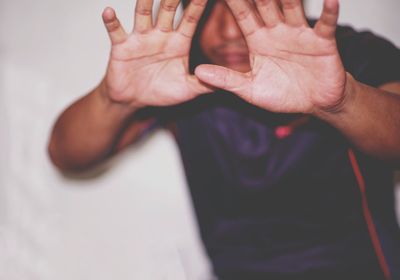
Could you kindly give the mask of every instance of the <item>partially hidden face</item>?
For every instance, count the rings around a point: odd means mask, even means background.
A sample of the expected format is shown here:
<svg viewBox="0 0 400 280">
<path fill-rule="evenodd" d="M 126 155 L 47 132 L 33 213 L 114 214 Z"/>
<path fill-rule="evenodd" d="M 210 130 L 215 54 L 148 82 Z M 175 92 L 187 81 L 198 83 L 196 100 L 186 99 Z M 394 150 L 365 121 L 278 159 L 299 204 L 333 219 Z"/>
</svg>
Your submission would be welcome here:
<svg viewBox="0 0 400 280">
<path fill-rule="evenodd" d="M 202 50 L 211 63 L 229 68 L 237 71 L 244 72 L 250 71 L 250 64 L 247 44 L 239 27 L 225 1 L 221 0 L 216 0 L 214 5 L 200 33 L 199 43 Z"/>
<path fill-rule="evenodd" d="M 247 72 L 251 70 L 249 57 L 249 53 L 247 45 L 243 35 L 232 13 L 224 0 L 209 0 L 207 1 L 212 2 L 213 6 L 210 13 L 209 13 L 200 33 L 199 43 L 202 50 L 211 63 L 229 68 L 241 72 Z M 255 0 L 247 0 L 252 7 L 256 10 Z M 282 4 L 281 0 L 274 0 L 280 8 L 282 8 Z M 183 0 L 183 2 L 187 4 L 190 0 Z"/>
</svg>

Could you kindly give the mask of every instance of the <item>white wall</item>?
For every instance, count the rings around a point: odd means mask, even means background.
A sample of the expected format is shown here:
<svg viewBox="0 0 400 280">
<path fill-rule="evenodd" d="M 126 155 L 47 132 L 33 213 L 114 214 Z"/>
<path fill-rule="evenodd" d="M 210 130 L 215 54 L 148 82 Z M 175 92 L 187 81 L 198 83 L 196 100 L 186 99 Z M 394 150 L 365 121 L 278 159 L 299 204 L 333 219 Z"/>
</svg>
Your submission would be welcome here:
<svg viewBox="0 0 400 280">
<path fill-rule="evenodd" d="M 160 132 L 138 148 L 132 149 L 117 159 L 117 163 L 100 177 L 90 180 L 75 180 L 64 178 L 58 174 L 50 164 L 46 155 L 46 143 L 51 126 L 59 112 L 68 104 L 95 85 L 101 78 L 105 69 L 109 48 L 108 38 L 101 20 L 102 8 L 111 4 L 116 8 L 126 26 L 131 26 L 134 3 L 127 1 L 93 1 L 12 0 L 0 3 L 1 77 L 1 136 L 0 238 L 0 279 L 14 280 L 47 279 L 71 280 L 140 279 L 204 279 L 208 272 L 208 267 L 197 237 L 180 164 L 175 145 L 167 134 Z"/>
<path fill-rule="evenodd" d="M 104 174 L 93 179 L 81 180 L 61 177 L 50 164 L 46 155 L 46 146 L 48 134 L 57 115 L 64 107 L 96 84 L 104 73 L 109 48 L 107 36 L 103 28 L 100 15 L 104 6 L 111 5 L 116 8 L 125 26 L 130 27 L 134 4 L 129 1 L 115 0 L 62 1 L 44 0 L 0 0 L 0 156 L 0 279 L 14 280 L 49 279 L 67 280 L 144 279 L 148 280 L 171 279 L 205 280 L 209 272 L 209 266 L 199 242 L 176 147 L 169 135 L 160 131 L 139 147 L 132 148 L 105 167 Z M 397 16 L 400 6 L 400 2 L 396 0 L 375 1 L 369 0 L 342 1 L 342 22 L 355 22 L 358 27 L 370 27 L 386 35 L 400 45 L 400 37 Z M 310 1 L 309 9 L 311 13 L 319 12 L 319 1 Z"/>
<path fill-rule="evenodd" d="M 398 16 L 400 9 L 400 1 L 396 0 L 384 0 L 380 1 L 372 0 L 340 0 L 340 8 L 341 6 L 339 22 L 342 24 L 349 24 L 360 30 L 368 29 L 389 39 L 398 46 L 400 46 L 400 21 Z M 307 11 L 310 16 L 318 17 L 322 8 L 323 0 L 306 0 Z"/>
</svg>

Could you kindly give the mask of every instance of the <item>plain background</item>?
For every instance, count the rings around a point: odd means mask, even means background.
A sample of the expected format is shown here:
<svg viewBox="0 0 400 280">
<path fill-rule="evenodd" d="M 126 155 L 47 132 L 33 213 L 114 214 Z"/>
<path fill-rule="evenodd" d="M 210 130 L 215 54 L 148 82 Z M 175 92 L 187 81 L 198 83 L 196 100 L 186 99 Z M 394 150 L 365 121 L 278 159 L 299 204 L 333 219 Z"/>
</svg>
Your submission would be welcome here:
<svg viewBox="0 0 400 280">
<path fill-rule="evenodd" d="M 114 6 L 127 29 L 131 28 L 134 3 L 126 0 L 107 1 L 103 0 L 71 1 L 44 0 L 1 0 L 0 5 L 0 192 L 0 279 L 15 280 L 67 280 L 144 279 L 148 280 L 173 279 L 210 280 L 209 265 L 199 240 L 177 149 L 170 135 L 162 131 L 158 132 L 137 147 L 132 147 L 103 167 L 99 176 L 95 174 L 88 178 L 65 178 L 51 166 L 46 153 L 47 140 L 52 125 L 57 116 L 67 105 L 92 88 L 101 80 L 105 70 L 109 49 L 108 38 L 101 21 L 101 12 L 106 5 Z M 400 5 L 399 0 L 342 0 L 341 22 L 354 26 L 358 29 L 370 29 L 390 39 L 400 47 L 400 33 L 398 16 Z M 321 7 L 321 0 L 309 0 L 307 7 L 309 15 L 319 15 Z"/>
</svg>

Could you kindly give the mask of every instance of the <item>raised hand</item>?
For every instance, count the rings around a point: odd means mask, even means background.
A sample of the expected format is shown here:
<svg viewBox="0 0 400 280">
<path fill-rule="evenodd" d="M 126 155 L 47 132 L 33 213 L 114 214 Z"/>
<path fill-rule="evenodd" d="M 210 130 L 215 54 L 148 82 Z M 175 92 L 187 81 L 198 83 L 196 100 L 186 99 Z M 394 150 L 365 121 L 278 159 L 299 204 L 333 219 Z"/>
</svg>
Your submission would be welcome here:
<svg viewBox="0 0 400 280">
<path fill-rule="evenodd" d="M 338 107 L 345 98 L 346 74 L 338 52 L 335 37 L 335 33 L 339 9 L 338 0 L 325 0 L 322 15 L 313 29 L 309 26 L 305 17 L 303 8 L 300 0 L 280 0 L 281 9 L 278 0 L 255 0 L 256 5 L 247 0 L 225 0 L 232 12 L 242 31 L 249 49 L 251 71 L 247 73 L 240 73 L 224 67 L 212 65 L 201 65 L 196 68 L 195 73 L 201 80 L 211 85 L 233 92 L 252 104 L 273 112 L 312 113 L 319 110 L 333 110 Z"/>
<path fill-rule="evenodd" d="M 188 65 L 188 58 L 192 37 L 202 13 L 206 5 L 207 0 L 192 0 L 186 9 L 179 25 L 175 31 L 173 27 L 173 22 L 180 0 L 162 0 L 156 21 L 153 26 L 152 14 L 153 0 L 138 0 L 135 9 L 135 20 L 133 32 L 129 34 L 125 32 L 112 8 L 106 8 L 103 13 L 103 19 L 111 40 L 112 46 L 107 72 L 103 82 L 107 96 L 113 101 L 126 104 L 136 108 L 147 106 L 163 106 L 177 104 L 191 99 L 201 94 L 213 91 L 210 87 L 205 85 L 195 76 L 189 74 Z"/>
</svg>

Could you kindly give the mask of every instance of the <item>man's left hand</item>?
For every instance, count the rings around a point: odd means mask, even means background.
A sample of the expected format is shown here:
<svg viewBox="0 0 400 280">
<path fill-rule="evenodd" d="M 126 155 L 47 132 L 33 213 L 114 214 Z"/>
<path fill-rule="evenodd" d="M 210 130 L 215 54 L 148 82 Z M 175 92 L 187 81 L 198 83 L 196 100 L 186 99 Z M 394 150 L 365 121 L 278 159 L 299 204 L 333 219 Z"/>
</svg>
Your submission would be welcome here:
<svg viewBox="0 0 400 280">
<path fill-rule="evenodd" d="M 322 110 L 328 111 L 337 110 L 345 100 L 346 94 L 346 72 L 343 66 L 337 47 L 335 35 L 339 11 L 339 5 L 338 0 L 325 0 L 322 14 L 313 29 L 307 22 L 301 0 L 281 0 L 281 9 L 276 0 L 255 0 L 256 6 L 247 0 L 225 0 L 239 25 L 247 43 L 249 50 L 251 69 L 249 73 L 241 73 L 224 67 L 213 65 L 201 65 L 196 68 L 195 73 L 198 78 L 208 84 L 234 93 L 252 104 L 273 112 L 292 113 L 316 113 Z"/>
</svg>

